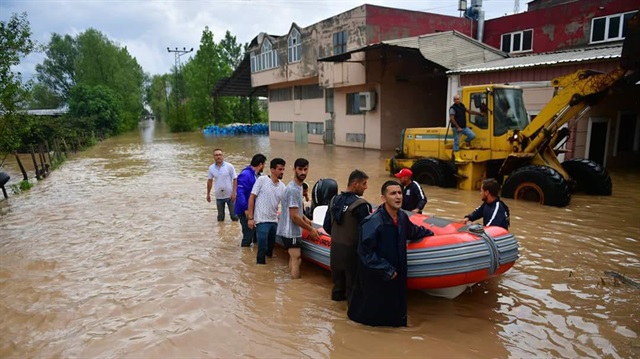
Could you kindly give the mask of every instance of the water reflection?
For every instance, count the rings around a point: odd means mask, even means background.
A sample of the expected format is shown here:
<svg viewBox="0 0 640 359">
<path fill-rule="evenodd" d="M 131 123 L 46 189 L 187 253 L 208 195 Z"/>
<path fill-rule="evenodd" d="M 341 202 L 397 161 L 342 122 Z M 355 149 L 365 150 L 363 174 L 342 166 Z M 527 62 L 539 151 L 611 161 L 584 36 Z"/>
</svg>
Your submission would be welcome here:
<svg viewBox="0 0 640 359">
<path fill-rule="evenodd" d="M 107 140 L 73 157 L 30 191 L 1 203 L 4 215 L 0 216 L 0 331 L 0 357 L 126 357 L 245 357 L 312 358 L 379 357 L 457 357 L 639 357 L 638 291 L 604 276 L 604 270 L 614 270 L 640 280 L 638 204 L 640 198 L 639 173 L 614 174 L 614 195 L 610 197 L 575 196 L 569 208 L 542 207 L 526 203 L 507 201 L 512 211 L 513 231 L 521 242 L 521 259 L 503 278 L 482 283 L 453 301 L 410 292 L 408 329 L 367 328 L 347 320 L 345 304 L 329 301 L 330 274 L 306 262 L 302 268 L 303 280 L 288 280 L 286 254 L 280 250 L 267 267 L 255 267 L 255 249 L 240 248 L 240 229 L 236 222 L 215 222 L 214 205 L 206 202 L 206 169 L 211 162 L 213 148 L 224 148 L 227 160 L 241 170 L 256 152 L 285 158 L 290 166 L 298 156 L 310 159 L 309 184 L 323 177 L 335 178 L 343 189 L 350 171 L 356 167 L 371 175 L 365 198 L 378 204 L 380 185 L 390 177 L 382 171 L 385 152 L 269 141 L 268 137 L 205 137 L 198 133 L 170 134 L 161 124 L 152 122 L 137 132 Z M 446 218 L 459 219 L 479 204 L 479 193 L 426 187 L 427 211 Z"/>
</svg>

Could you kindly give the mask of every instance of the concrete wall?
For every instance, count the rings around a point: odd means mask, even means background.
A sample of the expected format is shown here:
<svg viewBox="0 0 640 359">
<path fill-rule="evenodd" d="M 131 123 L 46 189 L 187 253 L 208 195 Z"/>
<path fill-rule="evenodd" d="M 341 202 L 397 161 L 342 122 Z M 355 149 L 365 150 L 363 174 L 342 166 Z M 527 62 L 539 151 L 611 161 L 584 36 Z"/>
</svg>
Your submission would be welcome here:
<svg viewBox="0 0 640 359">
<path fill-rule="evenodd" d="M 336 88 L 334 94 L 334 101 L 335 121 L 334 125 L 335 131 L 335 145 L 341 146 L 352 147 L 376 149 L 380 149 L 380 107 L 379 105 L 372 111 L 361 114 L 347 114 L 347 94 L 374 90 L 379 94 L 379 87 L 375 85 L 363 85 L 359 86 Z M 347 134 L 365 134 L 365 142 L 347 142 Z"/>
<path fill-rule="evenodd" d="M 591 31 L 591 22 L 594 17 L 598 17 L 635 10 L 639 8 L 638 1 L 632 0 L 580 0 L 550 7 L 492 19 L 485 22 L 484 42 L 500 50 L 502 34 L 524 30 L 533 29 L 533 53 L 549 52 L 567 48 L 583 47 L 589 44 Z"/>
</svg>

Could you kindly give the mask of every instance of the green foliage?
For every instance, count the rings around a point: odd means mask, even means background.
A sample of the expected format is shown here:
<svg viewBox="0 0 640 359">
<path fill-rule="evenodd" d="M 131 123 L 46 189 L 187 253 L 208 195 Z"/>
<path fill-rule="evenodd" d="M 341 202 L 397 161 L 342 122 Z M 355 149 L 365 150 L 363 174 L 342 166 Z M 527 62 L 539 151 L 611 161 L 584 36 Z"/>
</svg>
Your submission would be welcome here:
<svg viewBox="0 0 640 359">
<path fill-rule="evenodd" d="M 31 98 L 29 102 L 29 109 L 55 109 L 61 107 L 64 103 L 64 99 L 60 96 L 41 83 L 36 83 L 33 87 L 31 91 Z"/>
<path fill-rule="evenodd" d="M 42 64 L 36 65 L 37 78 L 41 85 L 43 87 L 64 101 L 68 100 L 70 92 L 76 82 L 76 60 L 78 56 L 78 51 L 76 41 L 69 35 L 62 36 L 56 33 L 53 33 L 50 41 L 45 50 L 46 57 Z"/>
<path fill-rule="evenodd" d="M 100 85 L 93 86 L 83 85 L 76 85 L 70 93 L 69 106 L 69 115 L 76 118 L 84 118 L 89 127 L 84 129 L 91 131 L 100 131 L 109 134 L 116 134 L 122 131 L 130 114 L 122 113 L 122 102 L 119 95 L 108 87 Z"/>
<path fill-rule="evenodd" d="M 23 102 L 27 99 L 28 85 L 22 84 L 20 73 L 14 73 L 11 69 L 12 66 L 17 66 L 20 62 L 20 58 L 29 54 L 34 49 L 34 42 L 30 39 L 31 34 L 30 25 L 28 21 L 26 12 L 19 15 L 13 14 L 7 22 L 0 21 L 0 113 L 10 114 L 16 111 L 19 104 Z"/>
<path fill-rule="evenodd" d="M 35 185 L 29 181 L 23 181 L 25 180 L 21 181 L 22 182 L 12 184 L 9 186 L 11 190 L 14 194 L 19 194 L 30 189 Z"/>
</svg>

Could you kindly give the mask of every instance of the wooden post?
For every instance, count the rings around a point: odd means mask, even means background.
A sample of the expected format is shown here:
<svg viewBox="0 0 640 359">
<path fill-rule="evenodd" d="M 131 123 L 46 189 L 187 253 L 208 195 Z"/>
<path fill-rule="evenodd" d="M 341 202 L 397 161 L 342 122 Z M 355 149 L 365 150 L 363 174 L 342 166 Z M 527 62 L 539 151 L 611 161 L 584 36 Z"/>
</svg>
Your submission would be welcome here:
<svg viewBox="0 0 640 359">
<path fill-rule="evenodd" d="M 54 139 L 54 154 L 58 156 L 57 157 L 60 164 L 62 161 L 62 154 L 60 149 L 60 145 L 57 139 Z"/>
<path fill-rule="evenodd" d="M 20 169 L 23 176 L 23 180 L 26 181 L 28 181 L 28 176 L 24 167 L 19 157 L 17 152 L 14 152 L 15 157 Z M 35 164 L 35 157 L 33 157 L 34 162 Z M 33 155 L 33 153 L 32 151 L 32 157 Z M 33 147 L 32 150 L 33 151 Z"/>
<path fill-rule="evenodd" d="M 68 157 L 68 148 L 65 138 L 62 138 L 62 141 L 64 153 L 65 157 Z"/>
<path fill-rule="evenodd" d="M 48 165 L 46 165 L 46 160 L 44 154 L 44 152 L 42 143 L 39 143 L 38 148 L 39 157 L 41 165 L 41 169 L 43 177 L 46 177 L 48 172 Z"/>
<path fill-rule="evenodd" d="M 36 160 L 35 153 L 33 145 L 30 145 L 31 152 L 31 156 L 33 161 L 36 175 L 36 179 L 40 180 L 41 179 L 39 167 Z M 17 155 L 16 156 L 17 158 Z"/>
</svg>

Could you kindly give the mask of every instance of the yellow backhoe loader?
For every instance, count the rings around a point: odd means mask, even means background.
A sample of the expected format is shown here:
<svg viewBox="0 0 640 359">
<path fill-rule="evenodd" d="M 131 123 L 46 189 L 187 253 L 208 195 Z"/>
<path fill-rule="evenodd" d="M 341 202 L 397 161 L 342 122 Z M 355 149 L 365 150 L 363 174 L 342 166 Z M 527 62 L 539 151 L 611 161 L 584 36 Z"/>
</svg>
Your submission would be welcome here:
<svg viewBox="0 0 640 359">
<path fill-rule="evenodd" d="M 612 195 L 611 179 L 603 167 L 589 159 L 574 159 L 560 163 L 555 149 L 568 135 L 569 131 L 560 128 L 572 118 L 580 118 L 618 84 L 636 84 L 640 79 L 640 16 L 637 12 L 629 21 L 622 51 L 622 57 L 618 68 L 608 73 L 583 70 L 553 80 L 552 84 L 556 91 L 552 99 L 533 120 L 529 121 L 521 89 L 513 86 L 501 85 L 469 86 L 462 89 L 461 99 L 467 108 L 482 115 L 470 115 L 466 123 L 477 134 L 470 149 L 462 147 L 459 153 L 461 160 L 454 162 L 452 148 L 453 137 L 451 128 L 406 128 L 401 135 L 401 143 L 396 155 L 386 161 L 386 170 L 393 174 L 404 168 L 411 168 L 418 183 L 470 190 L 479 190 L 483 179 L 493 177 L 502 182 L 502 197 L 535 201 L 545 205 L 565 206 L 570 202 L 571 190 L 575 189 L 597 195 Z"/>
</svg>

